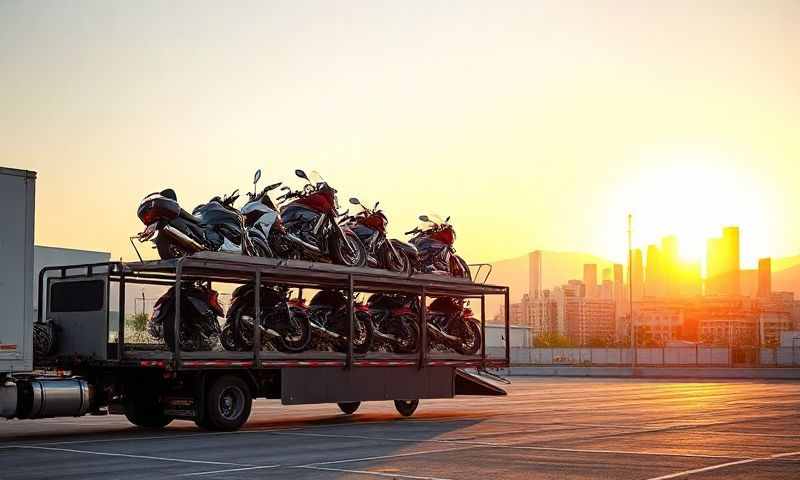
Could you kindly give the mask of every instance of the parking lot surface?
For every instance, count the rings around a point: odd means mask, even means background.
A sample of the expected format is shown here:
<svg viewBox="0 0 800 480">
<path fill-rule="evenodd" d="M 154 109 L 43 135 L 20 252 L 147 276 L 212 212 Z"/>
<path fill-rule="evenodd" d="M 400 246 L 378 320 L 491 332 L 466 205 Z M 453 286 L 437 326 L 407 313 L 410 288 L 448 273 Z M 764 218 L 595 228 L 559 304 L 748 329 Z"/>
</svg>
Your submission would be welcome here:
<svg viewBox="0 0 800 480">
<path fill-rule="evenodd" d="M 601 478 L 661 480 L 686 478 L 699 479 L 800 479 L 800 382 L 776 381 L 670 381 L 626 379 L 514 378 L 507 397 L 459 397 L 455 399 L 422 401 L 414 417 L 401 419 L 390 402 L 365 403 L 352 417 L 341 414 L 335 405 L 283 406 L 277 401 L 258 400 L 248 423 L 240 432 L 216 433 L 199 431 L 192 422 L 176 421 L 163 431 L 148 431 L 131 426 L 123 416 L 68 418 L 27 421 L 0 421 L 0 477 L 4 479 L 155 479 L 159 478 L 212 479 L 367 479 L 371 478 L 476 480 L 497 479 L 586 479 Z"/>
</svg>

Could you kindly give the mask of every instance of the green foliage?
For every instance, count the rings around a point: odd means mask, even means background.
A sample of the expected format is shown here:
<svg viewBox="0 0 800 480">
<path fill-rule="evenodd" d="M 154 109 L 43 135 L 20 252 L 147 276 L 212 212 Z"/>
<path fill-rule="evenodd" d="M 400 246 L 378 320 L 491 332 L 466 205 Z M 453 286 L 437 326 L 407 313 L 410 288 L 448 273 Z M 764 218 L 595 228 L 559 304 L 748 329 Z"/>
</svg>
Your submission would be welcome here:
<svg viewBox="0 0 800 480">
<path fill-rule="evenodd" d="M 148 314 L 144 312 L 140 312 L 133 315 L 132 320 L 132 329 L 138 332 L 143 332 L 146 328 L 147 323 L 149 319 Z"/>
<path fill-rule="evenodd" d="M 533 338 L 533 346 L 541 348 L 564 348 L 573 346 L 567 337 L 554 333 L 546 333 Z"/>
</svg>

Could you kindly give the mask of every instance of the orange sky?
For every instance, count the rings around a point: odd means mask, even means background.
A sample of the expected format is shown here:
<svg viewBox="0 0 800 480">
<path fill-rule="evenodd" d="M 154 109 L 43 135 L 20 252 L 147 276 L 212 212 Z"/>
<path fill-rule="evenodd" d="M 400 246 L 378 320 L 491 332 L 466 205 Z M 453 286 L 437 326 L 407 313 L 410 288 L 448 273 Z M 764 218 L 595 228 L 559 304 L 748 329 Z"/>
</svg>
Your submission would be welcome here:
<svg viewBox="0 0 800 480">
<path fill-rule="evenodd" d="M 790 0 L 761 2 L 511 1 L 491 6 L 485 2 L 335 2 L 242 2 L 230 7 L 217 2 L 98 2 L 1 2 L 0 13 L 0 165 L 38 170 L 37 241 L 43 244 L 111 251 L 114 257 L 133 258 L 127 237 L 143 229 L 134 212 L 144 194 L 172 185 L 187 208 L 218 194 L 247 186 L 254 169 L 263 168 L 265 181 L 290 180 L 293 168 L 318 169 L 346 197 L 356 194 L 366 202 L 382 201 L 396 236 L 414 224 L 416 215 L 432 211 L 451 216 L 458 232 L 457 249 L 472 261 L 509 258 L 533 249 L 586 251 L 623 262 L 626 255 L 626 213 L 635 213 L 635 244 L 644 246 L 671 232 L 680 235 L 688 257 L 702 256 L 704 239 L 728 224 L 742 225 L 743 267 L 753 266 L 757 257 L 793 255 L 800 253 L 800 174 L 799 3 Z"/>
</svg>

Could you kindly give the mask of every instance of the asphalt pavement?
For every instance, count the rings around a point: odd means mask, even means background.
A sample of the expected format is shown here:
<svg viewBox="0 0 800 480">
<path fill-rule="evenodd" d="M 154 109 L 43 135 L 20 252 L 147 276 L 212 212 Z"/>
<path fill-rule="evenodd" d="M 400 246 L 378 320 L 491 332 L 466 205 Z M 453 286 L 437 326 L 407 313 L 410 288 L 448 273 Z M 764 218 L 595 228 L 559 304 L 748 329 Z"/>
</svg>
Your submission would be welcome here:
<svg viewBox="0 0 800 480">
<path fill-rule="evenodd" d="M 343 416 L 335 405 L 283 406 L 277 401 L 257 400 L 249 422 L 240 432 L 212 433 L 197 430 L 192 422 L 174 421 L 166 430 L 154 432 L 133 427 L 121 416 L 0 421 L 0 479 L 157 479 L 161 478 L 210 479 L 441 479 L 464 480 L 527 479 L 589 479 L 600 478 L 657 480 L 678 479 L 800 479 L 800 381 L 694 381 L 578 378 L 514 378 L 507 397 L 459 397 L 455 399 L 422 401 L 414 417 L 401 419 L 389 402 L 365 403 L 354 416 Z"/>
</svg>

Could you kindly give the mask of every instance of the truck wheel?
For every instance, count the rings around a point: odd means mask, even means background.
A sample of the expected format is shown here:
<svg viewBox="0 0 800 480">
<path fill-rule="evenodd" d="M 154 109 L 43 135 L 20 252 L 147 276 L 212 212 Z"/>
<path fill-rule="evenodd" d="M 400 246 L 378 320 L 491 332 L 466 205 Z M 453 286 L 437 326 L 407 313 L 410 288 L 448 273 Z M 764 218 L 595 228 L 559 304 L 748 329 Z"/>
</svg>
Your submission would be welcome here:
<svg viewBox="0 0 800 480">
<path fill-rule="evenodd" d="M 359 407 L 361 402 L 339 402 L 338 405 L 342 412 L 348 415 L 353 414 Z"/>
<path fill-rule="evenodd" d="M 148 399 L 139 397 L 128 399 L 125 404 L 125 417 L 133 424 L 143 428 L 156 429 L 160 429 L 172 422 L 173 418 L 165 415 L 163 407 L 158 403 L 156 399 Z"/>
<path fill-rule="evenodd" d="M 229 375 L 220 377 L 211 385 L 206 397 L 206 415 L 202 426 L 211 430 L 224 431 L 231 431 L 239 429 L 248 419 L 251 411 L 252 403 L 252 397 L 249 387 L 241 378 Z"/>
<path fill-rule="evenodd" d="M 407 417 L 411 416 L 417 408 L 420 400 L 395 400 L 394 402 L 396 408 L 401 415 Z"/>
</svg>

